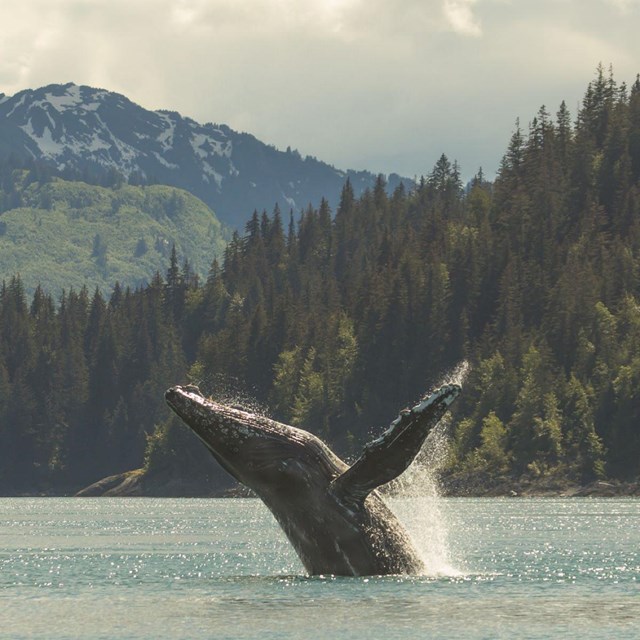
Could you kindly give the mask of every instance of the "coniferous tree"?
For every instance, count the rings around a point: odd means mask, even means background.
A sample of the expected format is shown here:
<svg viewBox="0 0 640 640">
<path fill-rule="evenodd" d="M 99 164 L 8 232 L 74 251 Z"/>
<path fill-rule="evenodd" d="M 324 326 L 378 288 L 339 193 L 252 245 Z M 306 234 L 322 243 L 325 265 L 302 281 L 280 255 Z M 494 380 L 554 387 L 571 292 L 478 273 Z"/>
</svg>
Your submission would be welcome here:
<svg viewBox="0 0 640 640">
<path fill-rule="evenodd" d="M 397 187 L 391 195 L 383 177 L 358 198 L 347 180 L 334 216 L 326 200 L 292 215 L 285 235 L 279 209 L 251 215 L 244 234 L 234 233 L 220 262 L 213 260 L 207 281 L 201 283 L 174 246 L 167 253 L 167 271 L 136 291 L 115 284 L 108 303 L 104 292 L 67 291 L 55 302 L 39 287 L 29 300 L 18 276 L 0 288 L 0 488 L 11 492 L 58 488 L 68 492 L 102 476 L 145 464 L 149 473 L 189 474 L 188 466 L 199 458 L 186 433 L 169 420 L 161 397 L 165 387 L 189 378 L 211 394 L 231 385 L 268 404 L 277 418 L 303 425 L 328 439 L 341 452 L 352 452 L 364 443 L 371 429 L 393 418 L 399 405 L 412 402 L 465 357 L 472 367 L 452 420 L 452 444 L 448 472 L 523 480 L 551 475 L 584 482 L 603 477 L 634 478 L 640 473 L 639 391 L 640 385 L 640 79 L 628 91 L 601 67 L 587 89 L 574 126 L 563 102 L 554 117 L 542 106 L 526 128 L 517 123 L 494 183 L 480 171 L 463 190 L 460 168 L 443 154 L 414 188 Z M 0 208 L 23 198 L 23 182 L 49 179 L 39 168 L 0 164 Z M 176 197 L 165 201 L 165 214 L 174 216 L 184 204 Z M 94 259 L 106 258 L 106 242 L 94 239 Z"/>
</svg>

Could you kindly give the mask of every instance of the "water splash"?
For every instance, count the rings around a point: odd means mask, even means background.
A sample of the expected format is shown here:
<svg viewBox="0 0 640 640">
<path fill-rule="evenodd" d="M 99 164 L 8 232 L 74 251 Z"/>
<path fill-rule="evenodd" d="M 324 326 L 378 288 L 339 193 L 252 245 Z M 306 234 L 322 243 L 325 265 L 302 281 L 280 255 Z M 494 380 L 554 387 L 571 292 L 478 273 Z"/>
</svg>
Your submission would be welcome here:
<svg viewBox="0 0 640 640">
<path fill-rule="evenodd" d="M 446 384 L 457 384 L 461 386 L 463 385 L 470 371 L 471 367 L 470 363 L 466 360 L 462 360 L 453 368 L 447 372 L 437 386 L 442 386 Z"/>
<path fill-rule="evenodd" d="M 409 532 L 426 568 L 426 575 L 430 577 L 459 577 L 466 574 L 456 566 L 448 541 L 449 523 L 438 483 L 438 472 L 446 460 L 448 452 L 448 434 L 450 420 L 447 415 L 431 432 L 413 463 L 399 478 L 387 485 L 385 493 L 391 498 L 394 511 Z M 241 405 L 248 410 L 260 415 L 270 415 L 269 409 L 247 394 L 238 382 L 225 376 L 216 376 L 192 381 L 202 386 L 203 391 L 211 392 L 216 401 L 232 405 Z M 447 384 L 463 385 L 470 368 L 468 361 L 463 361 L 446 373 L 432 391 Z M 294 574 L 298 568 L 289 555 L 286 563 L 282 554 L 283 572 Z M 254 500 L 251 518 L 255 519 L 265 509 L 260 501 Z M 283 546 L 289 551 L 282 537 Z"/>
<path fill-rule="evenodd" d="M 208 397 L 219 403 L 230 406 L 240 407 L 251 413 L 261 416 L 270 417 L 272 412 L 268 406 L 249 393 L 244 385 L 239 379 L 223 374 L 212 374 L 204 376 L 192 377 L 191 383 L 199 387 L 203 394 Z"/>
<path fill-rule="evenodd" d="M 451 421 L 447 414 L 429 435 L 416 459 L 403 475 L 389 485 L 389 489 L 394 505 L 394 509 L 412 537 L 425 565 L 427 574 L 435 576 L 460 576 L 463 572 L 457 568 L 449 544 L 449 523 L 444 503 L 440 492 L 438 473 L 446 461 L 448 453 L 448 433 Z M 445 375 L 435 388 L 454 383 L 462 385 L 468 374 L 470 367 L 468 361 L 463 361 Z"/>
</svg>

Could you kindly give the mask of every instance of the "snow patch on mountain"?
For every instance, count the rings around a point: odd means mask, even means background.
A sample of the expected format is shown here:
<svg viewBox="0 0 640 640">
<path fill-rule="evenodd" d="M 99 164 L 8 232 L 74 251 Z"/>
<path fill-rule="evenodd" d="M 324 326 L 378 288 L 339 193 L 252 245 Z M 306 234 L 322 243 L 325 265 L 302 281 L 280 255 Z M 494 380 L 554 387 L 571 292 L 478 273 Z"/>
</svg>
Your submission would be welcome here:
<svg viewBox="0 0 640 640">
<path fill-rule="evenodd" d="M 148 111 L 119 94 L 89 87 L 65 84 L 24 91 L 12 97 L 0 93 L 0 124 L 7 133 L 5 145 L 0 147 L 5 159 L 12 153 L 46 161 L 61 170 L 100 172 L 115 169 L 126 178 L 135 173 L 166 184 L 187 189 L 210 205 L 223 221 L 240 228 L 252 210 L 278 206 L 292 209 L 327 198 L 335 208 L 345 180 L 349 177 L 356 196 L 375 184 L 375 176 L 366 172 L 342 171 L 308 156 L 304 158 L 296 151 L 280 151 L 271 145 L 266 145 L 248 133 L 238 133 L 223 125 L 208 123 L 203 125 L 174 111 Z M 388 189 L 394 189 L 400 179 L 396 176 Z"/>
<path fill-rule="evenodd" d="M 193 133 L 191 140 L 191 146 L 196 154 L 202 159 L 206 159 L 213 155 L 228 158 L 231 156 L 232 146 L 230 142 L 216 139 L 210 135 L 205 133 Z"/>
<path fill-rule="evenodd" d="M 170 169 L 179 169 L 179 165 L 172 163 L 168 161 L 156 151 L 153 151 L 152 153 L 159 163 L 166 167 Z"/>
<path fill-rule="evenodd" d="M 60 146 L 52 137 L 51 130 L 46 126 L 41 136 L 36 135 L 31 118 L 28 123 L 20 127 L 37 145 L 42 154 L 51 158 L 56 157 L 60 151 Z"/>
<path fill-rule="evenodd" d="M 127 176 L 135 167 L 135 161 L 140 153 L 134 147 L 124 142 L 115 136 L 99 114 L 96 112 L 95 117 L 100 125 L 106 139 L 111 140 L 110 149 L 116 148 L 117 154 L 110 154 L 115 157 L 111 163 L 107 162 L 107 164 L 119 169 Z"/>
<path fill-rule="evenodd" d="M 156 139 L 165 151 L 173 147 L 173 141 L 175 133 L 175 124 L 167 114 L 159 112 L 157 112 L 157 115 L 160 120 L 159 126 L 162 130 Z"/>
<path fill-rule="evenodd" d="M 203 168 L 204 172 L 206 181 L 210 183 L 210 177 L 212 177 L 218 189 L 222 186 L 223 176 L 218 173 L 208 162 L 203 162 Z"/>
<path fill-rule="evenodd" d="M 24 104 L 26 100 L 26 95 L 23 95 L 16 103 L 13 107 L 6 115 L 7 118 L 11 117 L 15 112 L 17 110 L 24 105 Z"/>
<path fill-rule="evenodd" d="M 56 95 L 50 92 L 45 94 L 44 99 L 55 108 L 58 112 L 62 112 L 71 107 L 75 107 L 81 104 L 83 100 L 80 87 L 76 85 L 69 85 L 63 95 Z"/>
<path fill-rule="evenodd" d="M 81 136 L 80 139 L 69 137 L 63 134 L 58 139 L 54 138 L 53 132 L 55 125 L 51 120 L 51 126 L 45 126 L 40 136 L 34 129 L 32 118 L 30 118 L 26 124 L 19 127 L 30 137 L 37 146 L 43 156 L 51 159 L 55 159 L 69 153 L 73 154 L 84 153 L 88 151 L 93 154 L 111 149 L 113 146 L 100 137 L 99 133 L 95 132 Z"/>
</svg>

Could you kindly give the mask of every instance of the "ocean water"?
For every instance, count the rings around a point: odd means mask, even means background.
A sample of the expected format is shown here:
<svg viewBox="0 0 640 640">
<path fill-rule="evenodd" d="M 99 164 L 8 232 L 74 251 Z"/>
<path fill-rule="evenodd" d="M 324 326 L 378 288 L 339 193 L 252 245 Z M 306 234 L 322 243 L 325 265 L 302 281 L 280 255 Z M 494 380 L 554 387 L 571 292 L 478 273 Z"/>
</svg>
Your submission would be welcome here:
<svg viewBox="0 0 640 640">
<path fill-rule="evenodd" d="M 392 507 L 406 523 L 427 561 L 428 575 L 360 578 L 308 577 L 271 515 L 258 500 L 116 499 L 70 499 L 44 498 L 0 499 L 0 638 L 82 639 L 319 638 L 582 638 L 640 638 L 640 499 L 440 499 L 433 497 L 391 500 Z"/>
</svg>

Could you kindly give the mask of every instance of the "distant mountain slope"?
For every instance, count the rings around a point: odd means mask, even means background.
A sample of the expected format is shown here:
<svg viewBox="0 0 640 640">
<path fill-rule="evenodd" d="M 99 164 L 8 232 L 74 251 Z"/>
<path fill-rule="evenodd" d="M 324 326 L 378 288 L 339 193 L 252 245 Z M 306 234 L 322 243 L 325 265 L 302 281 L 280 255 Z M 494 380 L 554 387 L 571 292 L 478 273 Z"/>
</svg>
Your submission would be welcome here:
<svg viewBox="0 0 640 640">
<path fill-rule="evenodd" d="M 269 210 L 277 203 L 284 212 L 301 210 L 310 203 L 317 205 L 323 196 L 335 207 L 344 181 L 349 178 L 357 195 L 374 184 L 376 176 L 368 172 L 341 171 L 311 157 L 303 158 L 295 151 L 282 152 L 261 142 L 251 135 L 234 131 L 224 125 L 200 124 L 175 112 L 146 110 L 121 95 L 104 90 L 68 84 L 22 91 L 10 98 L 0 93 L 0 159 L 15 155 L 47 162 L 60 170 L 99 171 L 117 170 L 127 177 L 136 171 L 159 183 L 176 186 L 190 191 L 214 209 L 221 221 L 235 227 L 242 227 L 254 209 Z M 389 188 L 393 189 L 402 180 L 393 174 L 389 179 Z"/>
<path fill-rule="evenodd" d="M 32 291 L 39 283 L 48 291 L 56 295 L 64 288 L 88 286 L 91 290 L 98 285 L 106 295 L 116 281 L 133 287 L 150 281 L 157 270 L 164 274 L 168 266 L 171 250 L 174 243 L 180 260 L 187 258 L 194 272 L 206 276 L 213 257 L 222 254 L 225 243 L 221 224 L 207 206 L 188 192 L 170 187 L 158 185 L 143 187 L 124 185 L 118 188 L 106 188 L 56 179 L 44 184 L 36 182 L 27 185 L 28 172 L 14 172 L 13 197 L 18 205 L 0 214 L 0 281 L 19 273 L 27 291 Z"/>
</svg>

